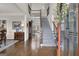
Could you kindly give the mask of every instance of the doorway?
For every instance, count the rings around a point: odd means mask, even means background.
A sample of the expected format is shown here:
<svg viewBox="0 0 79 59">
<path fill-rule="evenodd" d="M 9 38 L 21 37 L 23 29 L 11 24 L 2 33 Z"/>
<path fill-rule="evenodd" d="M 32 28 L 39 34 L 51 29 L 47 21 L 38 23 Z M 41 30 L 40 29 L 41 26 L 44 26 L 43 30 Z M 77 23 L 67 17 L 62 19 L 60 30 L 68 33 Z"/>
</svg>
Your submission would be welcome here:
<svg viewBox="0 0 79 59">
<path fill-rule="evenodd" d="M 33 40 L 32 39 L 32 21 L 29 21 L 28 26 L 29 24 L 29 41 Z"/>
</svg>

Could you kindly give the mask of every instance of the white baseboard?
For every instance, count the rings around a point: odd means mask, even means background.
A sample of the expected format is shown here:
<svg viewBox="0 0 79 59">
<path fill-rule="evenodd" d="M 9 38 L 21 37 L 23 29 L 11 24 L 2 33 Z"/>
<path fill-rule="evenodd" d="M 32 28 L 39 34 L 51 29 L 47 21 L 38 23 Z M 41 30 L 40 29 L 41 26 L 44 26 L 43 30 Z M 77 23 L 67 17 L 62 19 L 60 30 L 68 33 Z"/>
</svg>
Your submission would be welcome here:
<svg viewBox="0 0 79 59">
<path fill-rule="evenodd" d="M 40 44 L 41 47 L 46 46 L 51 47 L 55 47 L 57 45 L 53 44 L 55 45 L 51 44 Z"/>
</svg>

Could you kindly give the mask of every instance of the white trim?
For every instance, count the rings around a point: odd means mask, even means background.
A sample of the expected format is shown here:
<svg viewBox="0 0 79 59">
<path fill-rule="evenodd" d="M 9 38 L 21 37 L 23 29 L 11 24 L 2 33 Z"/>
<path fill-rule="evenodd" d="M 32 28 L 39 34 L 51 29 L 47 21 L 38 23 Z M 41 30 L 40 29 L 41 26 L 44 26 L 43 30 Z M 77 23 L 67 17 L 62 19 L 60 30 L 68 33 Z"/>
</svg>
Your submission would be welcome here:
<svg viewBox="0 0 79 59">
<path fill-rule="evenodd" d="M 25 13 L 0 13 L 0 16 L 20 16 L 25 15 Z"/>
<path fill-rule="evenodd" d="M 56 45 L 50 44 L 40 44 L 41 47 L 45 46 L 48 47 L 56 47 Z"/>
</svg>

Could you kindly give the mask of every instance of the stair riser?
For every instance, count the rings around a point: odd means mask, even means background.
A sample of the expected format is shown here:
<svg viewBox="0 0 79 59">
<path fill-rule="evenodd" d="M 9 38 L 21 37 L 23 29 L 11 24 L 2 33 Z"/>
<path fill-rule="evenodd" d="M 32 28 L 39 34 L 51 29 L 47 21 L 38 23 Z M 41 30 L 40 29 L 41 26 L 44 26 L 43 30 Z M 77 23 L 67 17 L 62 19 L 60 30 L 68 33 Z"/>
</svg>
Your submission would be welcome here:
<svg viewBox="0 0 79 59">
<path fill-rule="evenodd" d="M 51 44 L 49 45 L 55 44 L 54 35 L 55 34 L 53 34 L 48 21 L 47 19 L 43 19 L 42 22 L 42 30 L 43 38 L 42 36 L 43 40 L 43 44 Z"/>
</svg>

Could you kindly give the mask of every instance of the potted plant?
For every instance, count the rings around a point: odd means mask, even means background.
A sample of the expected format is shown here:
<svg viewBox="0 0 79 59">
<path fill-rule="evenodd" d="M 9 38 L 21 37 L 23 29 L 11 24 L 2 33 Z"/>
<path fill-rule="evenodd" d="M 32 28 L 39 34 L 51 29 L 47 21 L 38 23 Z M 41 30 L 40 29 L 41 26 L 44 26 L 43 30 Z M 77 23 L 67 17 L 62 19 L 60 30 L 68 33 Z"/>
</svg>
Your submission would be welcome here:
<svg viewBox="0 0 79 59">
<path fill-rule="evenodd" d="M 61 44 L 60 40 L 61 36 L 60 38 L 61 32 L 61 21 L 64 20 L 65 16 L 66 18 L 68 8 L 68 4 L 62 3 L 57 3 L 57 8 L 56 21 L 57 21 L 56 28 L 57 35 L 58 39 L 57 38 L 58 44 L 57 55 L 60 55 L 60 42 Z"/>
</svg>

